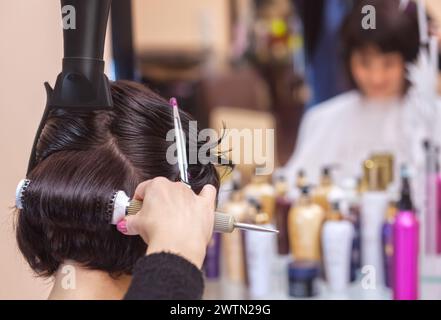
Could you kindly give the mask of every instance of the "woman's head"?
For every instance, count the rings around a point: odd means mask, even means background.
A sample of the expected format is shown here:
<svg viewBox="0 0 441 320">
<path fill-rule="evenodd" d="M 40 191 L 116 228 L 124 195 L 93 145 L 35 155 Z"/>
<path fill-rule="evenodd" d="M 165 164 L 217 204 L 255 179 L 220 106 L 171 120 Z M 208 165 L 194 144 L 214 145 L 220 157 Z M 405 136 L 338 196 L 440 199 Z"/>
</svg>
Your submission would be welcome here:
<svg viewBox="0 0 441 320">
<path fill-rule="evenodd" d="M 166 158 L 167 150 L 173 141 L 166 141 L 167 132 L 173 128 L 172 110 L 167 101 L 140 84 L 120 81 L 112 84 L 112 95 L 114 106 L 113 111 L 70 112 L 59 108 L 51 111 L 37 146 L 37 164 L 27 177 L 31 182 L 24 195 L 23 208 L 18 214 L 17 227 L 17 239 L 20 250 L 34 271 L 43 276 L 51 276 L 65 260 L 73 260 L 89 268 L 102 270 L 114 275 L 130 273 L 135 261 L 145 253 L 146 246 L 140 237 L 128 237 L 121 234 L 110 224 L 107 207 L 115 191 L 122 190 L 131 196 L 139 182 L 160 176 L 179 181 L 179 170 L 177 165 L 170 165 Z M 195 192 L 199 192 L 206 183 L 219 187 L 219 177 L 213 164 L 197 164 L 189 165 L 190 184 Z M 188 132 L 191 119 L 188 114 L 181 112 L 183 131 Z"/>
<path fill-rule="evenodd" d="M 406 78 L 406 64 L 415 60 L 417 56 L 419 47 L 419 36 L 418 21 L 415 6 L 411 1 L 404 11 L 399 10 L 400 0 L 360 0 L 347 18 L 343 26 L 342 33 L 344 54 L 346 63 L 355 86 L 364 94 L 369 97 L 379 99 L 394 97 L 404 94 L 408 86 Z M 373 23 L 375 18 L 375 29 L 363 27 L 362 21 Z M 370 9 L 365 11 L 363 8 Z"/>
</svg>

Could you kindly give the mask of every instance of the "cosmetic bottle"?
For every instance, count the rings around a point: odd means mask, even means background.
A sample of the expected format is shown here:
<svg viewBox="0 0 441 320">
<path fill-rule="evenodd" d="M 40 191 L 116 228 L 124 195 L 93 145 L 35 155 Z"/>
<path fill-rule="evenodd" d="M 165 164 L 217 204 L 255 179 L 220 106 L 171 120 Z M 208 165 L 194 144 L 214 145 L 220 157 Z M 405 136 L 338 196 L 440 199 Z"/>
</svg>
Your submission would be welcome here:
<svg viewBox="0 0 441 320">
<path fill-rule="evenodd" d="M 220 278 L 221 260 L 222 254 L 221 250 L 222 246 L 221 245 L 222 235 L 218 233 L 213 233 L 212 238 L 207 247 L 203 270 L 205 275 L 207 279 L 212 280 L 216 280 Z M 236 186 L 240 185 L 240 173 L 237 171 L 230 172 L 224 172 L 224 174 L 221 174 L 221 183 L 218 194 L 218 206 L 221 208 L 225 206 L 232 196 L 233 192 L 237 191 Z"/>
<path fill-rule="evenodd" d="M 436 253 L 437 255 L 441 255 L 441 175 L 439 159 L 439 148 L 436 148 L 436 219 L 435 217 L 436 225 L 436 236 L 435 234 L 436 242 Z"/>
<path fill-rule="evenodd" d="M 275 292 L 287 292 L 288 288 L 288 284 L 286 274 L 286 269 L 288 264 L 291 260 L 291 257 L 289 245 L 288 222 L 288 214 L 293 202 L 292 193 L 287 193 L 290 191 L 289 188 L 286 176 L 281 174 L 276 171 L 273 175 L 274 179 L 274 186 L 276 194 L 275 223 L 279 232 L 276 237 L 277 241 L 277 254 L 274 261 L 272 269 L 272 287 Z"/>
<path fill-rule="evenodd" d="M 437 237 L 436 235 L 437 241 L 437 255 L 441 255 L 441 173 L 439 169 L 438 169 L 437 178 L 437 182 L 436 180 L 437 186 L 436 188 L 437 192 L 437 215 L 436 219 L 437 233 Z M 439 168 L 439 164 L 438 167 Z"/>
<path fill-rule="evenodd" d="M 384 174 L 384 167 L 369 159 L 364 162 L 364 178 L 367 184 L 367 190 L 361 197 L 361 219 L 362 269 L 368 266 L 374 270 L 376 275 L 375 280 L 376 285 L 380 286 L 384 284 L 384 272 L 382 250 L 382 239 L 381 235 L 384 218 L 389 205 L 390 199 L 387 189 L 387 181 Z"/>
<path fill-rule="evenodd" d="M 276 207 L 275 214 L 276 228 L 280 231 L 277 237 L 278 251 L 278 255 L 286 255 L 290 253 L 289 243 L 288 226 L 288 216 L 291 205 L 291 201 L 287 198 L 288 186 L 286 180 L 282 175 L 275 181 L 276 199 Z"/>
<path fill-rule="evenodd" d="M 256 199 L 261 203 L 262 209 L 269 217 L 269 221 L 273 221 L 274 214 L 275 208 L 275 191 L 273 186 L 269 182 L 268 184 L 269 177 L 261 175 L 252 176 L 251 183 L 247 185 L 244 189 L 244 195 L 246 199 Z"/>
<path fill-rule="evenodd" d="M 323 167 L 319 185 L 313 190 L 312 195 L 312 201 L 317 204 L 321 206 L 325 213 L 330 210 L 330 205 L 328 201 L 328 197 L 333 187 L 333 182 L 331 176 L 331 167 Z"/>
<path fill-rule="evenodd" d="M 352 224 L 354 228 L 354 234 L 352 242 L 351 251 L 350 274 L 350 281 L 354 282 L 357 278 L 361 268 L 361 233 L 360 200 L 362 192 L 362 179 L 347 179 L 345 184 L 343 186 L 346 194 L 345 197 L 347 203 L 346 206 L 347 213 L 344 215 L 345 219 L 349 220 Z"/>
<path fill-rule="evenodd" d="M 221 233 L 213 233 L 212 238 L 206 250 L 206 256 L 204 262 L 204 272 L 207 279 L 214 280 L 219 279 L 220 275 L 220 259 L 221 237 Z"/>
<path fill-rule="evenodd" d="M 295 184 L 295 187 L 300 190 L 304 187 L 307 186 L 307 178 L 305 173 L 302 169 L 298 171 Z"/>
<path fill-rule="evenodd" d="M 419 223 L 414 211 L 411 198 L 411 193 L 408 173 L 404 166 L 401 173 L 402 180 L 401 195 L 398 212 L 396 216 L 393 230 L 394 244 L 393 277 L 393 296 L 394 300 L 414 300 L 418 299 L 419 255 Z"/>
<path fill-rule="evenodd" d="M 234 283 L 246 284 L 245 245 L 243 239 L 244 234 L 242 230 L 236 229 L 235 232 L 222 234 L 222 258 L 224 259 L 224 263 L 227 279 Z M 221 208 L 222 212 L 230 214 L 234 217 L 237 222 L 243 222 L 248 221 L 249 211 L 249 203 L 243 199 L 242 193 L 239 189 L 237 184 L 234 184 L 234 189 L 231 195 L 231 199 Z"/>
<path fill-rule="evenodd" d="M 220 169 L 219 175 L 221 178 L 221 182 L 218 194 L 218 199 L 217 204 L 219 208 L 223 208 L 224 204 L 231 200 L 232 194 L 235 190 L 236 191 L 241 184 L 241 180 L 242 180 L 240 171 L 236 170 L 227 171 L 227 169 Z"/>
<path fill-rule="evenodd" d="M 244 231 L 247 270 L 249 294 L 251 299 L 263 298 L 271 292 L 272 282 L 272 266 L 274 261 L 276 250 L 276 236 L 271 233 L 267 233 L 248 231 Z M 262 208 L 259 202 L 254 199 L 249 199 L 253 219 L 253 223 L 267 227 L 274 228 L 273 224 L 270 224 L 268 215 L 262 211 Z"/>
<path fill-rule="evenodd" d="M 295 260 L 303 260 L 316 262 L 320 261 L 321 253 L 320 239 L 321 229 L 325 216 L 323 209 L 318 205 L 313 203 L 311 199 L 308 186 L 304 186 L 301 190 L 302 194 L 290 210 L 288 217 L 288 228 L 291 252 Z"/>
<path fill-rule="evenodd" d="M 371 155 L 371 159 L 375 162 L 377 166 L 382 166 L 381 174 L 383 175 L 382 180 L 386 187 L 386 191 L 388 192 L 390 199 L 390 203 L 398 201 L 399 197 L 399 190 L 398 186 L 400 181 L 396 181 L 399 183 L 394 183 L 394 178 L 395 174 L 394 173 L 395 169 L 394 164 L 394 155 L 387 153 L 377 153 Z"/>
<path fill-rule="evenodd" d="M 437 204 L 437 174 L 436 165 L 437 161 L 436 148 L 430 140 L 426 140 L 423 145 L 425 153 L 425 202 L 424 210 L 425 238 L 424 242 L 426 255 L 431 256 L 435 255 L 437 251 Z"/>
<path fill-rule="evenodd" d="M 342 292 L 347 288 L 350 281 L 350 275 L 351 255 L 354 232 L 354 227 L 352 223 L 344 218 L 339 209 L 339 204 L 341 200 L 337 196 L 333 196 L 331 192 L 329 201 L 331 205 L 331 209 L 326 216 L 326 220 L 323 225 L 322 234 L 323 262 L 328 285 L 331 291 L 336 292 Z"/>
<path fill-rule="evenodd" d="M 393 279 L 393 240 L 393 226 L 395 221 L 395 217 L 397 213 L 397 206 L 395 202 L 391 201 L 387 209 L 384 223 L 382 227 L 382 238 L 383 258 L 385 287 L 392 288 L 391 284 Z"/>
<path fill-rule="evenodd" d="M 308 185 L 307 182 L 307 178 L 304 170 L 300 169 L 297 173 L 296 176 L 295 183 L 293 188 L 290 188 L 290 192 L 288 194 L 289 199 L 291 199 L 293 203 L 292 204 L 300 197 L 302 188 Z"/>
<path fill-rule="evenodd" d="M 376 163 L 379 166 L 383 167 L 383 171 L 382 171 L 384 183 L 385 183 L 388 188 L 394 180 L 394 157 L 392 154 L 388 153 L 376 153 L 371 155 L 370 159 Z"/>
<path fill-rule="evenodd" d="M 318 288 L 317 281 L 319 273 L 319 265 L 316 263 L 308 261 L 293 261 L 288 266 L 289 292 L 289 296 L 297 298 L 310 298 L 316 296 L 318 293 Z"/>
</svg>

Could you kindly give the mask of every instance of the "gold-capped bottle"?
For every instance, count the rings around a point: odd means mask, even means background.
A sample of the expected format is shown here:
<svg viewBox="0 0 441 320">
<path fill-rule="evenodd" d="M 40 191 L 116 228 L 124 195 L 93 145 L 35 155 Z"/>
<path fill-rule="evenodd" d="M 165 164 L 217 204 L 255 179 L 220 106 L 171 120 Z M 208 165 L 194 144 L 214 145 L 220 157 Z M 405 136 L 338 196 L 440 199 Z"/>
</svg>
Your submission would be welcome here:
<svg viewBox="0 0 441 320">
<path fill-rule="evenodd" d="M 386 185 L 387 186 L 389 186 L 394 180 L 394 158 L 392 154 L 388 153 L 376 153 L 371 156 L 370 159 L 375 162 L 376 166 L 380 166 L 383 168 L 381 174 L 383 175 L 382 179 Z"/>
<path fill-rule="evenodd" d="M 275 208 L 275 190 L 273 186 L 268 182 L 270 176 L 257 175 L 252 177 L 251 183 L 247 185 L 244 189 L 244 195 L 246 199 L 253 199 L 257 200 L 262 206 L 262 210 L 268 214 L 270 221 L 273 221 L 274 214 Z"/>
<path fill-rule="evenodd" d="M 388 175 L 384 172 L 387 168 L 382 164 L 371 159 L 367 159 L 363 164 L 365 179 L 367 185 L 367 189 L 361 196 L 360 218 L 361 228 L 361 243 L 362 265 L 367 265 L 372 267 L 376 272 L 375 282 L 378 286 L 383 285 L 385 277 L 383 260 L 382 239 L 382 229 L 384 218 L 390 202 L 390 195 L 387 191 L 388 183 Z"/>
<path fill-rule="evenodd" d="M 321 229 L 325 216 L 325 214 L 322 207 L 312 202 L 310 195 L 308 186 L 303 186 L 301 194 L 294 207 L 290 210 L 288 218 L 288 227 L 291 251 L 293 256 L 296 260 L 320 261 L 321 253 L 320 239 Z"/>
<path fill-rule="evenodd" d="M 246 282 L 245 247 L 243 239 L 243 230 L 235 230 L 234 232 L 222 234 L 222 256 L 225 260 L 226 275 L 229 280 L 236 283 L 245 284 Z M 247 222 L 248 220 L 250 206 L 248 202 L 243 199 L 242 193 L 239 189 L 237 184 L 235 184 L 230 200 L 221 208 L 223 212 L 233 215 L 237 222 Z"/>
</svg>

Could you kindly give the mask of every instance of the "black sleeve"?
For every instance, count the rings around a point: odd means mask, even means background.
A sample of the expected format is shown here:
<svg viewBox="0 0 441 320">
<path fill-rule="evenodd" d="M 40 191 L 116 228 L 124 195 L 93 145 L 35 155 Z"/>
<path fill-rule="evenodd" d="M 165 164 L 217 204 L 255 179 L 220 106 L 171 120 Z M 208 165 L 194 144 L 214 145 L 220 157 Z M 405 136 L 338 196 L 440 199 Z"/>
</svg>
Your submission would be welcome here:
<svg viewBox="0 0 441 320">
<path fill-rule="evenodd" d="M 138 300 L 157 299 L 172 300 L 176 299 L 189 300 L 201 299 L 204 288 L 204 283 L 202 273 L 196 266 L 181 256 L 165 252 L 161 252 L 145 256 L 139 259 L 134 268 L 132 282 L 124 298 L 126 300 Z"/>
</svg>

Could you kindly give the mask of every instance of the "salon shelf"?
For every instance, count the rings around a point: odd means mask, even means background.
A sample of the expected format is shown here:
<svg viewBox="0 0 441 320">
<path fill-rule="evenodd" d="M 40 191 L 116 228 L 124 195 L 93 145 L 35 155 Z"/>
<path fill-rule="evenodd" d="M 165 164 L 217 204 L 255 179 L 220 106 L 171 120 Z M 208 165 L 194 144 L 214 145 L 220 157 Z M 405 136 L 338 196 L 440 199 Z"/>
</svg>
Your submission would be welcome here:
<svg viewBox="0 0 441 320">
<path fill-rule="evenodd" d="M 346 291 L 338 294 L 330 291 L 327 287 L 325 282 L 320 279 L 317 283 L 319 295 L 309 299 L 311 300 L 392 300 L 392 292 L 390 289 L 380 286 L 375 289 L 364 289 L 361 285 L 361 276 L 355 282 L 351 283 Z M 217 280 L 206 279 L 204 299 L 221 300 L 245 300 L 250 299 L 246 286 L 242 284 L 230 282 L 224 274 Z M 272 286 L 271 292 L 259 299 L 264 300 L 297 300 L 288 295 L 288 280 L 285 273 L 287 262 L 290 258 L 279 256 L 274 262 L 271 282 Z M 441 300 L 441 284 L 438 280 L 438 278 L 426 277 L 422 275 L 420 279 L 420 298 L 427 300 Z"/>
<path fill-rule="evenodd" d="M 307 300 L 390 300 L 392 296 L 390 290 L 385 288 L 379 288 L 375 290 L 369 290 L 363 289 L 359 283 L 353 284 L 349 286 L 347 291 L 338 294 L 330 292 L 326 287 L 325 283 L 318 281 L 319 295 L 312 298 L 308 298 Z M 234 300 L 246 300 L 250 298 L 248 295 L 246 287 L 238 284 L 234 284 L 222 279 L 223 280 L 214 281 L 206 280 L 206 287 L 204 295 L 204 299 L 217 300 L 231 299 Z M 260 298 L 262 300 L 298 300 L 300 299 L 291 297 L 287 294 L 287 290 L 278 289 L 267 295 Z"/>
</svg>

